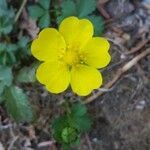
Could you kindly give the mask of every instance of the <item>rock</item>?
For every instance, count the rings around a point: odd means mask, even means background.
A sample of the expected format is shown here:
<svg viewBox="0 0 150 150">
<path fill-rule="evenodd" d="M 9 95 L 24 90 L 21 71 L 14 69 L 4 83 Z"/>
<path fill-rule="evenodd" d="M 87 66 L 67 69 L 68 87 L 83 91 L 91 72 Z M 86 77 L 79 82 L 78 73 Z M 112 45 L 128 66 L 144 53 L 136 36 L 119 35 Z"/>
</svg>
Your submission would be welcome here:
<svg viewBox="0 0 150 150">
<path fill-rule="evenodd" d="M 120 1 L 115 0 L 111 0 L 109 4 L 108 2 L 107 9 L 107 10 L 111 16 L 115 18 L 119 18 L 125 16 L 129 14 L 134 10 L 134 6 L 127 0 L 118 0 Z"/>
</svg>

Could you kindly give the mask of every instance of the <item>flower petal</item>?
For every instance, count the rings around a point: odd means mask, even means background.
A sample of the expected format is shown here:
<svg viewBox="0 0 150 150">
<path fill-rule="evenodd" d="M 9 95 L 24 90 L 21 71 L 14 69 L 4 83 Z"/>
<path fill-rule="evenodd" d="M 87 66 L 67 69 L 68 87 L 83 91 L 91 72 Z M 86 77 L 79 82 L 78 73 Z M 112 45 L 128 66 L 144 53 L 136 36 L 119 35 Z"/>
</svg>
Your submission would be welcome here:
<svg viewBox="0 0 150 150">
<path fill-rule="evenodd" d="M 87 43 L 88 40 L 92 38 L 93 34 L 93 27 L 92 23 L 88 20 L 86 19 L 82 19 L 80 20 L 76 17 L 69 17 L 65 19 L 61 22 L 61 23 L 59 27 L 59 31 L 63 36 L 68 46 L 69 47 L 73 48 L 76 47 L 74 48 L 80 47 L 80 48 Z"/>
<path fill-rule="evenodd" d="M 85 96 L 89 94 L 90 94 L 93 89 L 96 89 L 100 87 L 102 83 L 102 77 L 99 71 L 91 67 L 83 65 L 79 65 L 77 66 L 72 68 L 71 73 L 71 86 L 74 92 L 81 96 Z"/>
<path fill-rule="evenodd" d="M 96 68 L 102 68 L 106 66 L 107 66 L 111 59 L 111 58 L 108 52 L 110 45 L 106 39 L 100 37 L 96 37 L 89 40 L 89 41 L 83 49 L 83 53 L 82 51 L 84 58 L 85 56 L 85 63 Z"/>
<path fill-rule="evenodd" d="M 37 78 L 39 82 L 40 82 L 45 85 L 46 85 L 47 90 L 53 93 L 58 93 L 62 92 L 67 89 L 68 85 L 69 87 L 70 79 L 70 72 L 66 65 L 62 63 L 56 61 L 54 62 L 45 62 L 41 64 L 37 70 L 36 75 Z"/>
<path fill-rule="evenodd" d="M 38 38 L 33 41 L 31 47 L 31 51 L 34 57 L 40 60 L 41 61 L 52 61 L 58 59 L 58 56 L 60 52 L 61 51 L 65 50 L 66 47 L 65 42 L 62 36 L 61 35 L 56 29 L 52 28 L 46 28 L 42 30 L 39 34 Z"/>
</svg>

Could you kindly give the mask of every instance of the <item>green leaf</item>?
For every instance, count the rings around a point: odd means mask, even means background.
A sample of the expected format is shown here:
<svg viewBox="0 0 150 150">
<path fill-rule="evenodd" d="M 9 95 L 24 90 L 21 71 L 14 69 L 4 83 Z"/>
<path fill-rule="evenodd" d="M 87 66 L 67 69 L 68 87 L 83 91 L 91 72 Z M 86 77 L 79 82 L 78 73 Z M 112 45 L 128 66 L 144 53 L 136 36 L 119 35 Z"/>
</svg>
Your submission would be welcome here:
<svg viewBox="0 0 150 150">
<path fill-rule="evenodd" d="M 75 116 L 79 117 L 84 115 L 85 113 L 86 115 L 87 110 L 85 106 L 85 105 L 78 103 L 79 104 L 74 104 L 71 109 L 71 112 L 73 116 Z"/>
<path fill-rule="evenodd" d="M 0 65 L 6 65 L 7 61 L 7 54 L 4 52 L 3 51 L 0 55 Z"/>
<path fill-rule="evenodd" d="M 89 119 L 88 115 L 83 115 L 85 116 L 77 117 L 72 117 L 72 123 L 71 121 L 72 127 L 73 127 L 77 129 L 81 132 L 84 132 L 90 129 L 92 124 L 92 122 L 90 118 Z"/>
<path fill-rule="evenodd" d="M 65 106 L 65 109 L 69 109 L 69 111 L 66 110 L 66 114 L 62 116 L 55 119 L 52 125 L 52 127 L 54 130 L 54 134 L 53 134 L 55 139 L 62 144 L 63 148 L 64 149 L 69 150 L 71 145 L 74 144 L 78 145 L 80 142 L 79 138 L 80 138 L 81 133 L 86 131 L 89 129 L 90 129 L 92 123 L 90 119 L 87 114 L 86 106 L 79 103 L 72 105 L 72 107 L 71 108 L 67 108 L 70 107 L 69 103 L 66 102 L 67 105 L 63 105 Z"/>
<path fill-rule="evenodd" d="M 30 47 L 31 47 L 29 41 L 29 37 L 25 36 L 24 36 L 20 38 L 17 44 L 18 46 L 18 50 L 16 56 L 18 59 L 19 60 L 23 58 L 23 59 L 28 58 L 30 58 L 27 56 L 31 55 L 30 52 L 31 54 Z"/>
<path fill-rule="evenodd" d="M 13 21 L 12 23 L 13 17 L 9 16 L 9 15 L 8 11 L 7 13 L 3 14 L 5 16 L 1 16 L 0 19 L 0 33 L 5 34 L 7 34 L 11 32 L 13 27 L 12 24 L 13 26 Z M 6 17 L 7 15 L 7 19 Z"/>
<path fill-rule="evenodd" d="M 16 63 L 14 62 L 17 62 L 16 58 L 14 53 L 10 52 L 8 52 L 7 55 L 8 64 L 10 64 L 11 65 Z"/>
<path fill-rule="evenodd" d="M 17 44 L 13 44 L 9 43 L 11 44 L 7 44 L 7 48 L 6 51 L 12 53 L 10 52 L 14 52 L 17 51 L 18 47 L 18 45 Z"/>
<path fill-rule="evenodd" d="M 53 121 L 52 126 L 53 130 L 54 128 L 54 138 L 59 142 L 63 142 L 62 139 L 62 132 L 64 128 L 68 127 L 68 120 L 67 116 L 62 116 L 57 118 Z"/>
<path fill-rule="evenodd" d="M 65 143 L 63 143 L 62 146 L 62 150 L 70 150 L 70 145 Z"/>
<path fill-rule="evenodd" d="M 51 0 L 39 0 L 38 2 L 44 9 L 48 10 L 50 7 Z"/>
<path fill-rule="evenodd" d="M 57 24 L 59 25 L 65 17 L 62 15 L 60 16 L 58 16 L 57 19 Z"/>
<path fill-rule="evenodd" d="M 88 19 L 92 22 L 94 26 L 94 30 L 96 30 L 94 32 L 95 36 L 99 36 L 103 33 L 104 29 L 104 22 L 103 18 L 99 16 L 91 15 L 92 16 L 87 16 Z"/>
<path fill-rule="evenodd" d="M 45 14 L 39 19 L 39 23 L 38 24 L 40 28 L 48 27 L 50 24 L 50 18 L 48 10 L 46 13 L 45 11 Z"/>
<path fill-rule="evenodd" d="M 76 16 L 77 15 L 76 6 L 74 2 L 75 1 L 69 0 L 64 0 L 61 5 L 61 13 L 62 15 L 57 17 L 57 22 L 59 25 L 61 21 L 65 18 L 69 16 Z"/>
<path fill-rule="evenodd" d="M 5 27 L 1 27 L 0 32 L 0 33 L 7 34 L 8 34 L 12 31 L 13 27 L 11 24 L 7 24 L 9 25 L 5 25 Z"/>
<path fill-rule="evenodd" d="M 6 43 L 2 43 L 2 47 L 0 49 L 0 64 L 5 65 L 7 65 L 12 66 L 15 62 L 16 64 L 16 54 L 18 47 L 18 45 L 16 44 Z"/>
<path fill-rule="evenodd" d="M 69 119 L 69 122 L 70 126 L 74 127 L 75 128 L 79 130 L 77 131 L 83 132 L 89 129 L 90 129 L 91 125 L 91 121 L 88 115 L 87 114 L 87 110 L 86 106 L 80 103 L 79 103 L 72 105 L 71 112 Z"/>
<path fill-rule="evenodd" d="M 1 55 L 2 51 L 3 53 L 6 48 L 6 43 L 0 43 L 0 53 Z"/>
<path fill-rule="evenodd" d="M 13 9 L 5 9 L 4 11 L 4 8 L 0 8 L 0 34 L 8 34 L 12 31 L 14 18 L 14 14 L 15 14 Z"/>
<path fill-rule="evenodd" d="M 0 0 L 0 8 L 7 9 L 7 4 L 6 0 Z"/>
<path fill-rule="evenodd" d="M 16 77 L 16 81 L 22 83 L 32 83 L 36 81 L 35 73 L 36 71 L 37 65 L 33 65 L 29 67 L 25 67 L 21 69 L 18 73 Z"/>
<path fill-rule="evenodd" d="M 0 95 L 0 104 L 4 102 L 5 98 L 4 99 L 4 94 L 2 92 Z M 1 83 L 0 85 L 1 87 Z"/>
<path fill-rule="evenodd" d="M 30 18 L 37 19 L 43 15 L 44 13 L 44 9 L 42 8 L 38 5 L 32 5 L 34 6 L 30 6 L 28 7 L 29 15 L 32 17 Z"/>
<path fill-rule="evenodd" d="M 11 8 L 6 10 L 5 15 L 7 15 L 7 17 L 4 16 L 6 20 L 12 23 L 14 20 L 13 18 L 15 17 L 15 11 L 11 6 Z M 11 21 L 10 19 L 11 17 Z"/>
<path fill-rule="evenodd" d="M 12 83 L 13 77 L 12 72 L 12 68 L 11 67 L 1 66 L 0 67 L 0 84 L 2 84 L 6 86 L 10 86 Z"/>
<path fill-rule="evenodd" d="M 22 48 L 26 47 L 26 46 L 29 41 L 29 37 L 23 36 L 22 38 L 21 36 L 21 40 L 20 38 L 18 42 L 18 47 Z"/>
<path fill-rule="evenodd" d="M 96 0 L 79 0 L 77 4 L 77 9 L 78 15 L 81 19 L 82 18 L 92 13 L 96 8 Z"/>
<path fill-rule="evenodd" d="M 69 143 L 67 144 L 75 142 L 77 140 L 78 136 L 77 130 L 71 127 L 65 127 L 62 131 L 61 136 L 64 143 Z"/>
<path fill-rule="evenodd" d="M 21 122 L 26 121 L 28 122 L 32 120 L 33 116 L 32 109 L 30 104 L 28 100 L 28 98 L 24 92 L 23 94 L 23 90 L 18 87 L 14 86 L 11 86 L 7 88 L 4 93 L 5 98 L 6 108 L 11 117 L 15 119 L 17 122 Z"/>
<path fill-rule="evenodd" d="M 65 2 L 64 0 L 61 7 L 62 9 L 62 13 L 64 17 L 73 16 L 71 15 L 76 15 L 76 6 L 74 2 L 74 1 L 69 0 L 65 0 Z"/>
<path fill-rule="evenodd" d="M 5 86 L 4 82 L 0 82 L 0 98 L 2 94 L 6 85 Z"/>
<path fill-rule="evenodd" d="M 1 94 L 0 96 L 0 105 L 4 100 L 2 96 Z"/>
</svg>

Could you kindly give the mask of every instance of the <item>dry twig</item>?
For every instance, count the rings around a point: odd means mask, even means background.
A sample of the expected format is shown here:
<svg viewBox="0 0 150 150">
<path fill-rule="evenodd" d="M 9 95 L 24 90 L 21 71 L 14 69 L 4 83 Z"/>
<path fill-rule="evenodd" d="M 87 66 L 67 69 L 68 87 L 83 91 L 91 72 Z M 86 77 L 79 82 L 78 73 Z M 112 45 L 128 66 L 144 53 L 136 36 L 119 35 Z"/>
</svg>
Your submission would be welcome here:
<svg viewBox="0 0 150 150">
<path fill-rule="evenodd" d="M 108 89 L 112 87 L 121 76 L 122 74 L 126 72 L 130 69 L 135 65 L 136 65 L 138 61 L 139 61 L 146 56 L 150 54 L 150 48 L 147 49 L 138 55 L 128 62 L 122 67 L 119 69 L 118 70 L 116 74 L 112 80 L 105 85 L 104 86 L 103 88 Z M 86 104 L 91 102 L 97 98 L 105 92 L 102 91 L 98 91 L 97 93 L 85 99 L 85 100 L 86 101 L 82 102 Z"/>
<path fill-rule="evenodd" d="M 149 41 L 150 43 L 150 40 L 148 38 L 147 40 L 143 40 L 139 43 L 135 46 L 137 47 L 133 47 L 130 51 L 125 53 L 125 55 L 133 54 L 134 53 L 139 51 L 139 49 L 140 51 L 142 47 L 143 48 Z"/>
<path fill-rule="evenodd" d="M 93 150 L 91 142 L 88 135 L 89 134 L 85 134 L 85 136 L 89 149 L 89 150 Z"/>
<path fill-rule="evenodd" d="M 28 0 L 23 0 L 21 5 L 15 17 L 14 22 L 18 22 L 16 21 L 20 18 L 19 17 L 21 14 L 25 5 L 26 5 L 27 1 Z"/>
<path fill-rule="evenodd" d="M 51 150 L 56 150 L 55 141 L 44 141 L 46 142 L 42 142 L 38 144 L 38 148 L 41 148 L 42 150 L 42 147 L 47 147 Z"/>
<path fill-rule="evenodd" d="M 110 16 L 104 8 L 105 3 L 106 3 L 110 0 L 102 0 L 98 2 L 98 6 L 99 5 L 98 9 L 100 12 L 106 19 L 110 19 Z"/>
</svg>

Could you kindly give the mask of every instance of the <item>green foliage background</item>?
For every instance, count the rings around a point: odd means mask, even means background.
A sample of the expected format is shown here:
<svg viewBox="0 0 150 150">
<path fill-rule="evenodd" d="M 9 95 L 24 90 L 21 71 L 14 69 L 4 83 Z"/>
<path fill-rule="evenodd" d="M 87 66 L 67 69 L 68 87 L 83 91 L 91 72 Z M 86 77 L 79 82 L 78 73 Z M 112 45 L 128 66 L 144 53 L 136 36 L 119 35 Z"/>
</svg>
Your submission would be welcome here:
<svg viewBox="0 0 150 150">
<path fill-rule="evenodd" d="M 13 5 L 8 5 L 10 4 L 9 2 L 5 0 L 1 0 L 0 3 L 0 103 L 4 104 L 7 111 L 11 118 L 16 119 L 14 120 L 18 122 L 22 122 L 26 121 L 28 122 L 33 120 L 33 112 L 32 107 L 28 98 L 28 97 L 25 92 L 22 88 L 18 86 L 21 83 L 31 83 L 35 82 L 35 70 L 36 66 L 31 64 L 30 66 L 26 66 L 22 67 L 23 62 L 30 62 L 30 38 L 29 36 L 24 34 L 23 34 L 20 38 L 18 34 L 17 36 L 19 29 L 20 31 L 18 23 L 19 22 L 15 23 L 15 17 L 16 11 Z"/>
</svg>

